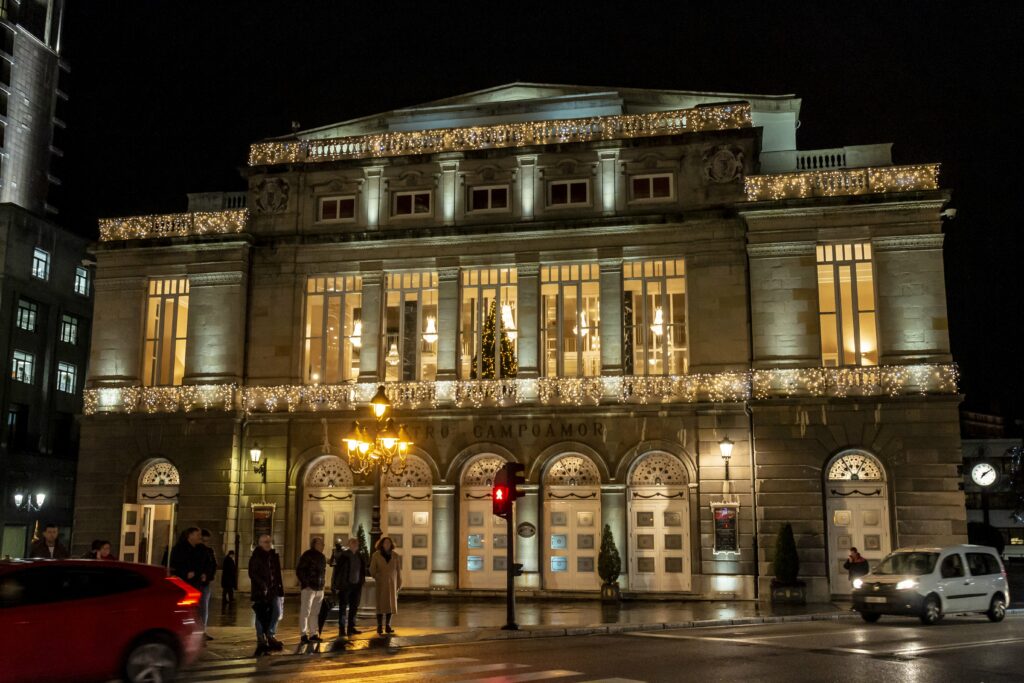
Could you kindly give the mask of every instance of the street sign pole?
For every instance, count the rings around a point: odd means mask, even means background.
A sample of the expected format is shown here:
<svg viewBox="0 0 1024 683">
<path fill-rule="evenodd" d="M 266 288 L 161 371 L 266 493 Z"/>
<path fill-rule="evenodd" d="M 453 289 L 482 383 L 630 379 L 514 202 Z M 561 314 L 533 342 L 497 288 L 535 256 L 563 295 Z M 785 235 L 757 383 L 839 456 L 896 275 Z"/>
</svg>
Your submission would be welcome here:
<svg viewBox="0 0 1024 683">
<path fill-rule="evenodd" d="M 516 542 L 514 523 L 514 516 L 515 504 L 510 506 L 509 513 L 506 517 L 507 537 L 506 599 L 507 613 L 507 622 L 501 630 L 517 630 L 514 579 L 516 575 L 516 566 L 514 560 L 514 550 Z"/>
</svg>

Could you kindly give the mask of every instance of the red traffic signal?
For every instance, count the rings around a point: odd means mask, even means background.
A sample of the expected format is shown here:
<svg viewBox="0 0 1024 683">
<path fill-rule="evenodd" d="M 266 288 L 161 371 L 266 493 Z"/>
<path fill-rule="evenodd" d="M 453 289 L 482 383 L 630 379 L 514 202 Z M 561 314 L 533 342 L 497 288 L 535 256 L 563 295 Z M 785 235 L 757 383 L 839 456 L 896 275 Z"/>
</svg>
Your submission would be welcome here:
<svg viewBox="0 0 1024 683">
<path fill-rule="evenodd" d="M 492 509 L 493 515 L 505 518 L 508 518 L 512 512 L 512 507 L 513 495 L 508 484 L 507 474 L 503 468 L 494 474 L 495 475 L 492 487 Z"/>
</svg>

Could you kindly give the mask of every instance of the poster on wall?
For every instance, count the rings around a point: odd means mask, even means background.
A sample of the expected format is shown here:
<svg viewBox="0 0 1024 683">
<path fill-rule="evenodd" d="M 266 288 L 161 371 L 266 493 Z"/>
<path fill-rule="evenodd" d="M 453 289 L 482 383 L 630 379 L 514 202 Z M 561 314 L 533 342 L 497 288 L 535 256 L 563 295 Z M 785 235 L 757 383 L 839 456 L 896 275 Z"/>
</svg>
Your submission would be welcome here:
<svg viewBox="0 0 1024 683">
<path fill-rule="evenodd" d="M 715 554 L 728 553 L 738 554 L 738 535 L 737 522 L 739 505 L 731 503 L 712 504 L 714 531 L 714 547 L 713 551 Z"/>
<path fill-rule="evenodd" d="M 267 534 L 273 536 L 273 519 L 275 508 L 274 504 L 260 504 L 252 506 L 253 533 L 252 538 L 252 548 L 256 545 L 260 536 Z"/>
</svg>

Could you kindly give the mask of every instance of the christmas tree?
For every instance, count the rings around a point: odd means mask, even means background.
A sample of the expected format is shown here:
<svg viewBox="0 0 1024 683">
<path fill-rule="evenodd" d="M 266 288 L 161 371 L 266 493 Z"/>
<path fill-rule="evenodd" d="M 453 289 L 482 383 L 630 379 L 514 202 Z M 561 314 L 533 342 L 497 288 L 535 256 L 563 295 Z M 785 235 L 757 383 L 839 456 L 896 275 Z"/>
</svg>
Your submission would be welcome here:
<svg viewBox="0 0 1024 683">
<path fill-rule="evenodd" d="M 363 563 L 364 568 L 368 568 L 370 557 L 364 526 L 360 523 L 357 530 L 358 548 L 358 553 Z"/>
<path fill-rule="evenodd" d="M 495 329 L 498 325 L 498 312 L 497 301 L 491 301 L 484 323 L 481 340 L 481 347 L 482 359 L 480 364 L 479 379 L 496 379 L 495 368 Z M 500 330 L 500 377 L 505 378 L 514 378 L 517 374 L 518 366 L 513 342 L 503 324 Z M 471 379 L 478 379 L 476 356 L 474 358 L 473 368 L 471 372 Z"/>
</svg>

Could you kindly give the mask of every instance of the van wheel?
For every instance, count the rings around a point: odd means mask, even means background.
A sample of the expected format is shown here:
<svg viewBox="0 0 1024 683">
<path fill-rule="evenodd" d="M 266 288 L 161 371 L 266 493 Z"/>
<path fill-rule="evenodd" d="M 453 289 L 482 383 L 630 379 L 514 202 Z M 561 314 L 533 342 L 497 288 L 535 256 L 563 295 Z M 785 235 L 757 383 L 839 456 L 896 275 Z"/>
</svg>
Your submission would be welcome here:
<svg viewBox="0 0 1024 683">
<path fill-rule="evenodd" d="M 1000 622 L 1005 618 L 1006 608 L 1005 598 L 1001 594 L 997 594 L 992 597 L 989 609 L 986 613 L 989 620 L 993 622 Z"/>
<path fill-rule="evenodd" d="M 132 645 L 125 659 L 124 668 L 124 680 L 130 683 L 167 683 L 174 680 L 177 676 L 179 663 L 177 654 L 171 645 L 164 639 L 158 636 L 144 637 Z"/>
<path fill-rule="evenodd" d="M 942 617 L 942 613 L 941 604 L 937 596 L 931 595 L 926 600 L 920 618 L 922 625 L 935 625 Z"/>
<path fill-rule="evenodd" d="M 879 621 L 881 614 L 877 613 L 863 612 L 862 611 L 861 616 L 864 621 L 870 623 L 875 623 Z"/>
</svg>

